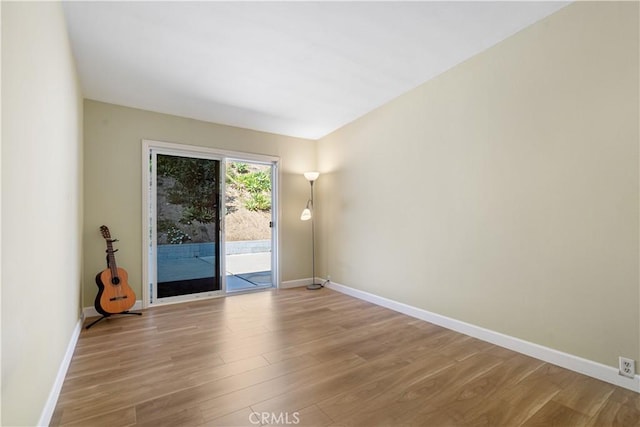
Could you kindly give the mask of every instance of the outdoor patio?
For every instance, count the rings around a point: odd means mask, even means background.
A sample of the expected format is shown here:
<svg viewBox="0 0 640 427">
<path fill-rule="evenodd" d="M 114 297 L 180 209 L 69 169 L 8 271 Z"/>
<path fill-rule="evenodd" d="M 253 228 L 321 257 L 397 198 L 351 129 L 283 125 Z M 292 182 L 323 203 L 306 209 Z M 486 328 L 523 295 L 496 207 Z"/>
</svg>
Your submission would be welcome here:
<svg viewBox="0 0 640 427">
<path fill-rule="evenodd" d="M 212 273 L 215 269 L 214 244 L 188 244 L 186 245 L 164 245 L 158 249 L 157 275 L 159 284 L 166 284 L 184 282 L 191 282 L 198 286 L 205 286 L 207 278 L 212 278 Z M 270 246 L 266 245 L 264 241 L 245 241 L 241 242 L 228 242 L 227 247 L 227 253 L 225 265 L 227 291 L 232 292 L 272 287 L 271 260 Z"/>
</svg>

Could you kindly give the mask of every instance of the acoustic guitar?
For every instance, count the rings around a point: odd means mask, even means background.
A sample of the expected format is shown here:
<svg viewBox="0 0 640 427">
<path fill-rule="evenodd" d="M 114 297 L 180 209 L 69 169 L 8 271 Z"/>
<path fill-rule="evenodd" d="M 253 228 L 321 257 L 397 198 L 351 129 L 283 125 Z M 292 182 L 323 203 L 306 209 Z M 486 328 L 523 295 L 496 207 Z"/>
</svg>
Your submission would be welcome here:
<svg viewBox="0 0 640 427">
<path fill-rule="evenodd" d="M 106 241 L 107 249 L 107 264 L 108 268 L 97 274 L 96 281 L 99 290 L 95 300 L 95 309 L 104 316 L 108 316 L 125 312 L 135 304 L 136 296 L 128 283 L 128 273 L 123 269 L 117 267 L 114 254 L 117 250 L 113 250 L 113 244 L 118 239 L 112 239 L 108 227 L 104 225 L 99 228 L 103 237 Z"/>
</svg>

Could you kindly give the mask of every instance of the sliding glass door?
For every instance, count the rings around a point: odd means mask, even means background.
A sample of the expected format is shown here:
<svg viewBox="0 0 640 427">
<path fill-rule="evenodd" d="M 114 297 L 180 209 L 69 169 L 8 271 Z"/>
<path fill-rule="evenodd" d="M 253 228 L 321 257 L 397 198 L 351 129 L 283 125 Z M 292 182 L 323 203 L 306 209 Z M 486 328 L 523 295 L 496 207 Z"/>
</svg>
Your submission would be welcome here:
<svg viewBox="0 0 640 427">
<path fill-rule="evenodd" d="M 175 299 L 200 295 L 208 295 L 221 290 L 220 269 L 220 219 L 219 215 L 220 191 L 220 160 L 152 151 L 152 184 L 155 213 L 152 217 L 152 228 L 155 232 L 152 251 L 155 263 L 155 278 L 152 291 L 152 300 Z"/>
<path fill-rule="evenodd" d="M 278 158 L 217 150 L 207 148 L 152 141 L 143 141 L 143 284 L 143 306 L 149 306 L 225 295 L 229 292 L 243 292 L 278 287 L 277 182 Z"/>
</svg>

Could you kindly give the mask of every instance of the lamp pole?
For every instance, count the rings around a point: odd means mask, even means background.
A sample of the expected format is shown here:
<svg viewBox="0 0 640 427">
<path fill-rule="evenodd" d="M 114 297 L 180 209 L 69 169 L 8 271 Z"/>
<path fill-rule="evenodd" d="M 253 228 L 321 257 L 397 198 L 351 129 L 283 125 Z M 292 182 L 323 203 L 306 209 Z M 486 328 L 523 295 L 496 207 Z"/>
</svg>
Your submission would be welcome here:
<svg viewBox="0 0 640 427">
<path fill-rule="evenodd" d="M 311 220 L 312 236 L 312 284 L 308 285 L 307 288 L 312 290 L 319 289 L 320 285 L 315 283 L 315 223 L 314 219 L 315 215 L 313 187 L 315 181 L 310 181 L 311 193 L 311 200 L 312 216 Z"/>
<path fill-rule="evenodd" d="M 322 289 L 323 285 L 315 283 L 315 228 L 314 189 L 314 183 L 320 174 L 316 172 L 308 172 L 303 175 L 310 183 L 310 198 L 306 208 L 301 217 L 304 220 L 311 219 L 312 247 L 312 283 L 306 287 L 307 289 L 312 290 Z"/>
</svg>

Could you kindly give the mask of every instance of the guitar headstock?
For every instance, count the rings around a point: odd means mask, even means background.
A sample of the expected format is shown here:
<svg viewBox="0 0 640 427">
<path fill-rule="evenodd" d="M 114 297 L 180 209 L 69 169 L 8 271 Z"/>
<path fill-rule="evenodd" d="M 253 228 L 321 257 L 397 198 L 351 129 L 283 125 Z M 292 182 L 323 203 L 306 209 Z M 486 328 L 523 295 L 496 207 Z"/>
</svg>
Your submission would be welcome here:
<svg viewBox="0 0 640 427">
<path fill-rule="evenodd" d="M 110 232 L 108 227 L 104 225 L 103 224 L 100 228 L 101 233 L 104 239 L 109 240 L 111 240 L 111 237 Z"/>
</svg>

